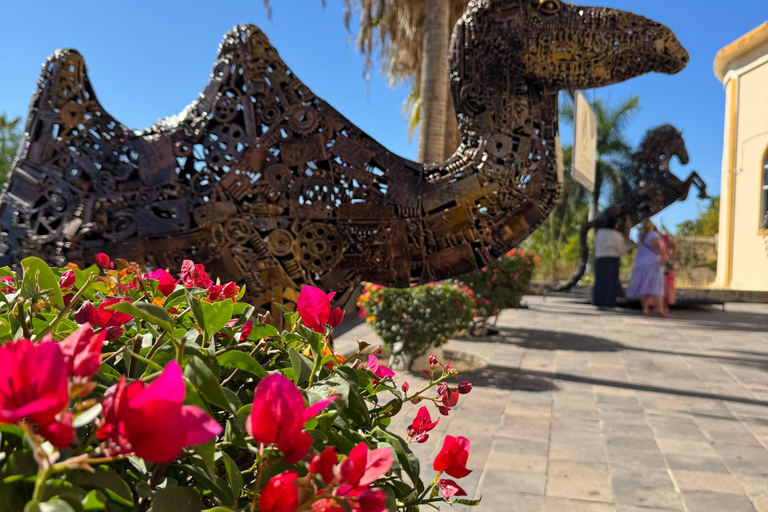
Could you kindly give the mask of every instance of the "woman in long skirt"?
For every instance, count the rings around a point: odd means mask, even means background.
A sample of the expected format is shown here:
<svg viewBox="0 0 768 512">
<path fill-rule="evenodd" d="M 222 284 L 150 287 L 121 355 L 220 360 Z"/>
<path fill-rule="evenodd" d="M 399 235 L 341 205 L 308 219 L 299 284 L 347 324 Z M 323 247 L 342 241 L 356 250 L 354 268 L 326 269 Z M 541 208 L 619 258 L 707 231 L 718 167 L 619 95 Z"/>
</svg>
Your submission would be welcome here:
<svg viewBox="0 0 768 512">
<path fill-rule="evenodd" d="M 615 307 L 619 286 L 619 265 L 620 257 L 627 252 L 623 234 L 616 230 L 617 220 L 614 216 L 607 219 L 605 227 L 598 230 L 595 235 L 595 260 L 594 264 L 595 276 L 592 304 L 601 309 Z"/>
<path fill-rule="evenodd" d="M 660 235 L 654 224 L 648 218 L 642 224 L 635 263 L 626 293 L 626 297 L 639 298 L 642 304 L 643 314 L 648 315 L 651 306 L 663 316 L 669 316 L 663 307 L 664 283 L 663 268 L 666 263 Z"/>
</svg>

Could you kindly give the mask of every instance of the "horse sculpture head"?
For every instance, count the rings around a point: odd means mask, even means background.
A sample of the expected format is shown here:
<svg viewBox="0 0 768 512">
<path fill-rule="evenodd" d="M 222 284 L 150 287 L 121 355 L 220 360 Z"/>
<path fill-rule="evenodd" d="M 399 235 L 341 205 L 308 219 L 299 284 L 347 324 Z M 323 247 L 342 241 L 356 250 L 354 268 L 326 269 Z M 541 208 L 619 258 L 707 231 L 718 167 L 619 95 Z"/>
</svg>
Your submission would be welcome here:
<svg viewBox="0 0 768 512">
<path fill-rule="evenodd" d="M 647 131 L 642 140 L 638 152 L 633 155 L 633 160 L 637 165 L 641 178 L 645 180 L 657 180 L 671 176 L 670 164 L 673 157 L 677 156 L 681 164 L 685 165 L 689 164 L 689 157 L 681 131 L 677 130 L 673 125 L 665 124 Z"/>
</svg>

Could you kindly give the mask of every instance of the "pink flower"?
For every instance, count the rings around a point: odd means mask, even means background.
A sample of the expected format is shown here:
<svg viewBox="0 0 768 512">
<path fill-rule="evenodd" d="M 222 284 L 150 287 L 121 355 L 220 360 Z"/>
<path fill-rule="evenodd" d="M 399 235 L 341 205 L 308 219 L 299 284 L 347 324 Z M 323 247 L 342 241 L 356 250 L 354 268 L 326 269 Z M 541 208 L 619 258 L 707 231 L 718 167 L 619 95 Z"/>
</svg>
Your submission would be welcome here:
<svg viewBox="0 0 768 512">
<path fill-rule="evenodd" d="M 369 354 L 368 362 L 367 367 L 369 371 L 370 371 L 380 379 L 385 379 L 383 378 L 394 376 L 394 372 L 386 366 L 380 364 L 377 358 L 373 354 Z"/>
<path fill-rule="evenodd" d="M 64 291 L 69 289 L 75 284 L 76 278 L 74 271 L 70 269 L 64 272 L 60 278 L 59 283 L 60 288 Z"/>
<path fill-rule="evenodd" d="M 360 308 L 358 316 L 360 318 L 366 318 L 367 316 L 367 314 L 364 308 Z"/>
<path fill-rule="evenodd" d="M 221 294 L 223 298 L 227 299 L 231 299 L 234 301 L 237 296 L 239 292 L 238 286 L 233 282 L 229 282 L 222 287 Z"/>
<path fill-rule="evenodd" d="M 222 427 L 203 410 L 195 406 L 182 405 L 186 391 L 181 369 L 175 361 L 171 361 L 156 380 L 147 386 L 140 381 L 126 385 L 125 376 L 105 393 L 103 420 L 97 434 L 98 440 L 109 440 L 112 444 L 109 451 L 112 455 L 120 453 L 133 453 L 149 462 L 166 463 L 178 458 L 184 447 L 205 443 L 222 433 Z"/>
<path fill-rule="evenodd" d="M 95 258 L 99 266 L 104 269 L 114 269 L 114 263 L 111 263 L 110 258 L 107 254 L 103 253 L 97 253 Z"/>
<path fill-rule="evenodd" d="M 259 512 L 293 512 L 298 509 L 299 504 L 298 499 L 299 488 L 295 483 L 298 477 L 296 470 L 289 470 L 275 476 L 266 484 L 261 493 L 259 501 Z"/>
<path fill-rule="evenodd" d="M 69 398 L 65 357 L 58 343 L 47 341 L 35 344 L 28 340 L 10 341 L 0 347 L 0 423 L 19 423 L 25 420 L 40 425 L 44 432 L 51 432 L 58 427 L 52 426 L 46 430 L 48 426 L 58 422 L 56 418 L 67 406 Z M 72 437 L 65 439 L 61 435 L 54 439 L 50 439 L 57 447 L 62 448 L 70 444 Z"/>
<path fill-rule="evenodd" d="M 315 287 L 309 286 L 304 286 L 299 295 L 297 302 L 297 308 L 302 321 L 306 327 L 316 332 L 323 334 L 327 323 L 333 328 L 337 327 L 343 319 L 344 313 L 339 307 L 331 311 L 331 301 L 336 293 L 333 292 L 326 294 L 321 290 Z"/>
<path fill-rule="evenodd" d="M 103 329 L 99 334 L 95 334 L 90 324 L 86 323 L 79 328 L 62 341 L 59 345 L 65 357 L 65 361 L 67 369 L 69 375 L 74 377 L 91 378 L 99 369 L 101 365 L 101 350 L 107 331 Z"/>
<path fill-rule="evenodd" d="M 455 496 L 467 496 L 466 492 L 454 481 L 449 479 L 438 479 L 437 486 L 440 491 L 440 494 L 443 498 L 448 499 Z"/>
<path fill-rule="evenodd" d="M 283 452 L 285 461 L 292 464 L 304 458 L 310 450 L 312 439 L 303 429 L 306 422 L 318 414 L 329 404 L 335 400 L 335 396 L 324 399 L 309 407 L 305 407 L 302 395 L 296 386 L 282 374 L 270 374 L 259 382 L 256 388 L 252 410 L 246 422 L 246 429 L 258 442 L 266 444 L 276 444 L 278 449 Z"/>
<path fill-rule="evenodd" d="M 172 276 L 166 271 L 162 269 L 158 269 L 152 272 L 144 274 L 143 279 L 149 279 L 158 281 L 157 290 L 161 292 L 166 297 L 172 293 L 176 286 L 176 282 Z"/>
<path fill-rule="evenodd" d="M 204 267 L 201 263 L 196 265 L 190 260 L 184 260 L 182 264 L 180 277 L 183 284 L 188 287 L 196 287 L 206 289 L 213 284 L 213 282 L 205 271 Z"/>
<path fill-rule="evenodd" d="M 0 293 L 12 293 L 15 289 L 13 286 L 13 278 L 9 276 L 2 276 L 0 279 L 0 284 L 2 284 L 0 288 Z M 2 283 L 7 283 L 3 285 Z"/>
<path fill-rule="evenodd" d="M 338 475 L 342 483 L 347 484 L 339 489 L 340 494 L 347 494 L 351 492 L 364 490 L 376 480 L 386 474 L 393 464 L 392 448 L 382 448 L 370 450 L 366 443 L 362 442 L 353 448 L 347 458 L 341 461 L 338 466 Z"/>
<path fill-rule="evenodd" d="M 466 467 L 469 454 L 470 442 L 467 438 L 461 436 L 455 437 L 448 435 L 445 439 L 443 447 L 433 462 L 433 469 L 438 472 L 445 472 L 449 475 L 455 478 L 462 478 L 472 473 Z"/>
<path fill-rule="evenodd" d="M 435 422 L 431 422 L 431 417 L 426 407 L 421 407 L 418 412 L 416 417 L 410 426 L 408 426 L 407 431 L 408 436 L 411 437 L 414 442 L 418 443 L 422 443 L 427 441 L 429 437 L 427 433 L 435 428 L 439 422 L 439 417 Z"/>
</svg>

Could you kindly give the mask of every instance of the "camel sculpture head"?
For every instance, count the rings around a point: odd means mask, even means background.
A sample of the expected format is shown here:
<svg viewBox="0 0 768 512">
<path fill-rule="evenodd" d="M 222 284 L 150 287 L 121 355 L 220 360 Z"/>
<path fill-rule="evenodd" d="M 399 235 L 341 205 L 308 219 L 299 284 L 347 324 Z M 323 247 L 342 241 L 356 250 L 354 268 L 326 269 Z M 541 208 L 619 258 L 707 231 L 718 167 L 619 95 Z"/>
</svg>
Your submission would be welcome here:
<svg viewBox="0 0 768 512">
<path fill-rule="evenodd" d="M 25 141 L 0 201 L 0 264 L 12 264 L 34 254 L 62 267 L 66 263 L 90 264 L 99 252 L 175 271 L 186 257 L 205 264 L 212 276 L 246 283 L 250 302 L 269 309 L 273 302 L 292 303 L 302 285 L 311 284 L 334 292 L 337 305 L 352 297 L 361 280 L 397 287 L 449 278 L 483 266 L 521 242 L 548 216 L 560 194 L 556 160 L 557 96 L 559 89 L 598 87 L 651 71 L 674 73 L 684 66 L 688 56 L 668 29 L 642 17 L 611 9 L 570 6 L 557 0 L 472 0 L 453 33 L 450 84 L 463 140 L 453 157 L 437 165 L 411 162 L 388 151 L 315 94 L 291 70 L 258 27 L 240 24 L 224 36 L 209 82 L 197 100 L 179 114 L 138 132 L 119 123 L 99 103 L 81 55 L 72 49 L 56 52 L 45 64 L 30 109 Z"/>
</svg>

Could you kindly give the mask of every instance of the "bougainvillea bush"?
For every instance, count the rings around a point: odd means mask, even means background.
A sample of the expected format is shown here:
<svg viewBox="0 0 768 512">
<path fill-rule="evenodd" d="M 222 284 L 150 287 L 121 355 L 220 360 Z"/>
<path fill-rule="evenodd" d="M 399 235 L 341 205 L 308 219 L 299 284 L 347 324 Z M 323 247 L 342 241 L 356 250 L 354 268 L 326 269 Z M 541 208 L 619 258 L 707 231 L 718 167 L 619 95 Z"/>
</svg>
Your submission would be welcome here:
<svg viewBox="0 0 768 512">
<path fill-rule="evenodd" d="M 520 308 L 523 296 L 528 292 L 539 259 L 535 255 L 513 248 L 510 252 L 483 268 L 464 275 L 456 279 L 457 283 L 470 289 L 473 293 L 474 310 L 477 318 L 476 330 L 480 334 L 485 335 L 489 318 L 497 315 L 501 310 L 511 308 Z"/>
<path fill-rule="evenodd" d="M 427 285 L 405 288 L 386 288 L 373 284 L 367 284 L 358 300 L 358 305 L 361 309 L 361 316 L 364 316 L 384 342 L 387 349 L 391 352 L 396 363 L 409 369 L 416 358 L 445 343 L 450 336 L 465 330 L 472 324 L 473 308 L 472 300 L 466 289 L 451 284 L 431 283 Z"/>
<path fill-rule="evenodd" d="M 460 395 L 472 389 L 470 383 L 448 384 L 457 372 L 449 366 L 430 360 L 429 383 L 418 391 L 395 385 L 394 375 L 363 342 L 359 353 L 348 361 L 333 352 L 327 340 L 344 313 L 329 306 L 332 296 L 309 286 L 300 291 L 296 313 L 286 309 L 284 332 L 264 323 L 251 306 L 239 301 L 246 291 L 233 283 L 214 282 L 201 266 L 185 260 L 179 277 L 160 270 L 148 274 L 136 264 L 99 255 L 93 267 L 54 269 L 35 257 L 23 260 L 21 276 L 7 268 L 0 269 L 0 477 L 0 511 L 9 512 L 151 511 L 155 512 L 230 511 L 288 512 L 305 511 L 346 512 L 417 511 L 419 505 L 449 502 L 477 503 L 457 498 L 466 494 L 455 480 L 467 475 L 468 439 L 448 436 L 433 462 L 434 481 L 421 482 L 419 465 L 408 444 L 425 441 L 435 424 L 424 406 L 403 433 L 387 429 L 405 401 L 432 403 L 432 410 L 448 415 Z"/>
</svg>

